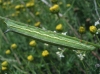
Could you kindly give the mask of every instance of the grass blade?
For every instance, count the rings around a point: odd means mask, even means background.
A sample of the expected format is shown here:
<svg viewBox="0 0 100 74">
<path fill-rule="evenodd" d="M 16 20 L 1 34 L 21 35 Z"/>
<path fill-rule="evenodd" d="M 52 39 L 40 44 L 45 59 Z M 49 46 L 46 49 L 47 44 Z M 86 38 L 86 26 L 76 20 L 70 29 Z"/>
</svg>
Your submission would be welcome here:
<svg viewBox="0 0 100 74">
<path fill-rule="evenodd" d="M 67 47 L 72 49 L 87 50 L 93 50 L 97 48 L 95 46 L 97 45 L 93 44 L 95 45 L 94 47 L 92 43 L 92 45 L 88 43 L 87 45 L 84 41 L 83 43 L 79 41 L 81 40 L 79 39 L 68 36 L 65 36 L 60 34 L 49 31 L 45 31 L 39 28 L 38 28 L 31 26 L 26 26 L 25 24 L 18 22 L 12 20 L 12 21 L 7 19 L 6 21 L 5 19 L 5 22 L 7 25 L 9 29 L 13 31 L 24 35 L 29 36 L 34 38 L 45 42 L 50 43 L 61 46 Z"/>
</svg>

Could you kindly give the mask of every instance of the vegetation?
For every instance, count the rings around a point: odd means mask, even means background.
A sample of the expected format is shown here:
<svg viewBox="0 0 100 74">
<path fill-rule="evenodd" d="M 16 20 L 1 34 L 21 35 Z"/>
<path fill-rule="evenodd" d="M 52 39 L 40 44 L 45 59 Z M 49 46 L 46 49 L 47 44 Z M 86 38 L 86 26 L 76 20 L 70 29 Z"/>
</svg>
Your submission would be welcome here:
<svg viewBox="0 0 100 74">
<path fill-rule="evenodd" d="M 100 27 L 98 19 L 99 20 L 100 20 L 99 15 L 100 9 L 100 1 L 98 0 L 0 0 L 0 74 L 100 74 Z M 80 43 L 80 44 L 76 46 L 76 44 L 69 45 L 69 47 L 67 47 L 59 46 L 63 44 L 55 45 L 58 43 L 53 43 L 55 39 L 46 39 L 49 41 L 54 44 L 47 43 L 44 39 L 44 42 L 41 38 L 45 39 L 41 35 L 37 38 L 33 38 L 28 35 L 25 36 L 21 34 L 18 33 L 20 32 L 15 32 L 15 27 L 14 29 L 9 26 L 10 24 L 8 25 L 7 26 L 8 23 L 16 23 L 20 26 L 26 26 L 23 28 L 27 29 L 30 27 L 35 27 L 40 31 L 41 28 L 45 33 L 49 35 L 48 31 L 53 32 L 54 32 L 52 36 L 54 37 L 59 36 L 59 38 L 63 37 L 63 38 L 68 36 L 72 41 L 78 40 L 76 41 Z M 71 48 L 74 46 L 79 47 L 78 50 Z M 86 45 L 82 47 L 81 47 L 81 43 Z M 87 46 L 89 46 L 89 48 L 88 52 L 87 50 Z M 26 34 L 26 31 L 21 32 Z M 15 24 L 11 24 L 16 26 L 17 28 L 17 25 Z M 3 22 L 6 20 L 9 22 Z M 94 47 L 91 50 L 90 48 Z M 42 35 L 43 33 L 40 32 Z M 86 47 L 86 48 L 82 48 L 85 47 Z"/>
</svg>

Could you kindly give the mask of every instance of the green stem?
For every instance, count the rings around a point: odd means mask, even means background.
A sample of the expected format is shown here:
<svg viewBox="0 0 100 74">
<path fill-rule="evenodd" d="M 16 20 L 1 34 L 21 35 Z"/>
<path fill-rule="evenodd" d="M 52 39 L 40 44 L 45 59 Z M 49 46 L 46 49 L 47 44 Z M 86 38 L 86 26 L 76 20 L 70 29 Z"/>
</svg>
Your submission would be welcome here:
<svg viewBox="0 0 100 74">
<path fill-rule="evenodd" d="M 46 64 L 46 68 L 48 72 L 46 73 L 51 74 L 52 74 L 50 70 L 48 65 L 46 63 L 43 57 L 41 56 L 42 61 Z M 36 45 L 36 48 L 39 55 L 41 55 L 40 51 L 38 49 Z"/>
<path fill-rule="evenodd" d="M 37 73 L 33 70 L 35 69 L 30 67 L 31 65 L 30 61 L 29 60 L 27 66 L 29 69 L 30 72 L 31 70 L 32 74 L 36 74 Z"/>
<path fill-rule="evenodd" d="M 21 73 L 28 74 L 28 73 L 22 70 L 15 65 L 12 66 L 21 72 Z"/>
<path fill-rule="evenodd" d="M 100 43 L 100 40 L 96 34 L 95 35 L 96 37 L 99 43 Z"/>
<path fill-rule="evenodd" d="M 87 69 L 83 61 L 81 59 L 81 62 L 86 72 L 86 74 L 88 74 Z"/>
<path fill-rule="evenodd" d="M 60 69 L 59 71 L 51 60 L 50 61 L 51 63 L 56 70 L 57 72 L 57 74 L 60 74 Z"/>
</svg>

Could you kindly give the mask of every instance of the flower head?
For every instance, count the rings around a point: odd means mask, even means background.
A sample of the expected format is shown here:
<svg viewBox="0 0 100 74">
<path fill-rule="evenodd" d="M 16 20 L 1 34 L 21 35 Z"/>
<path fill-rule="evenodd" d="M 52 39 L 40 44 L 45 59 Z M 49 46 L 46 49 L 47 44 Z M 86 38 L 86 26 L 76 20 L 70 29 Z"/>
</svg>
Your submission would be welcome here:
<svg viewBox="0 0 100 74">
<path fill-rule="evenodd" d="M 80 60 L 83 60 L 85 56 L 85 54 L 80 54 L 76 55 L 78 56 Z"/>
<path fill-rule="evenodd" d="M 24 8 L 24 5 L 16 5 L 15 8 L 16 10 L 20 10 L 20 9 Z"/>
<path fill-rule="evenodd" d="M 37 22 L 33 25 L 36 27 L 39 27 L 41 23 L 42 22 Z"/>
<path fill-rule="evenodd" d="M 85 33 L 85 27 L 81 26 L 80 28 L 79 26 L 79 33 Z"/>
<path fill-rule="evenodd" d="M 49 55 L 49 52 L 46 50 L 45 50 L 42 52 L 42 56 L 45 57 Z"/>
<path fill-rule="evenodd" d="M 63 27 L 62 24 L 58 24 L 56 27 L 57 32 L 58 31 L 62 31 Z"/>
<path fill-rule="evenodd" d="M 90 26 L 89 29 L 91 33 L 96 33 L 97 29 L 96 26 Z"/>
<path fill-rule="evenodd" d="M 16 49 L 17 47 L 17 45 L 15 43 L 11 45 L 11 49 Z"/>
<path fill-rule="evenodd" d="M 36 12 L 35 15 L 38 16 L 40 15 L 40 12 Z"/>
<path fill-rule="evenodd" d="M 79 59 L 82 60 L 83 60 L 86 55 L 84 51 L 77 50 L 73 50 L 76 54 Z"/>
<path fill-rule="evenodd" d="M 6 61 L 2 62 L 1 65 L 5 67 L 8 66 L 8 62 Z"/>
<path fill-rule="evenodd" d="M 66 35 L 68 33 L 66 32 L 62 32 L 62 35 Z"/>
<path fill-rule="evenodd" d="M 2 70 L 4 71 L 7 70 L 7 67 L 2 66 Z"/>
<path fill-rule="evenodd" d="M 27 4 L 26 2 L 26 7 L 29 7 L 27 8 L 32 7 L 34 6 L 34 2 L 28 2 Z"/>
<path fill-rule="evenodd" d="M 29 55 L 27 58 L 28 61 L 33 61 L 34 59 L 32 55 Z"/>
<path fill-rule="evenodd" d="M 70 7 L 71 5 L 72 4 L 67 4 L 66 7 Z"/>
<path fill-rule="evenodd" d="M 30 41 L 29 45 L 33 47 L 36 46 L 36 42 L 37 41 L 33 40 L 31 41 Z"/>
<path fill-rule="evenodd" d="M 20 9 L 20 5 L 16 5 L 15 8 L 16 10 Z"/>
<path fill-rule="evenodd" d="M 53 13 L 58 13 L 60 8 L 59 9 L 59 5 L 56 4 L 54 5 L 51 7 L 50 6 L 50 11 Z"/>
<path fill-rule="evenodd" d="M 61 60 L 61 58 L 65 57 L 63 54 L 65 50 L 64 50 L 60 48 L 57 49 L 60 50 L 56 52 L 56 53 L 60 60 Z"/>
<path fill-rule="evenodd" d="M 11 51 L 10 50 L 6 50 L 5 54 L 7 54 L 7 55 L 11 53 Z"/>
<path fill-rule="evenodd" d="M 59 56 L 57 57 L 61 58 L 64 57 L 63 52 L 58 51 L 58 52 L 55 53 Z"/>
</svg>

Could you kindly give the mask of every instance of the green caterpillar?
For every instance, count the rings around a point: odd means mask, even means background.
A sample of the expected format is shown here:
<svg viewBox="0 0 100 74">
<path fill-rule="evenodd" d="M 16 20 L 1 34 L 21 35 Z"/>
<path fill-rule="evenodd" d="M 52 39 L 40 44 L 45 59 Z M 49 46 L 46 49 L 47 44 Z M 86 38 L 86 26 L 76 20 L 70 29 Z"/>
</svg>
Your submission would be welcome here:
<svg viewBox="0 0 100 74">
<path fill-rule="evenodd" d="M 36 27 L 30 26 L 25 26 L 27 25 L 19 22 L 17 22 L 9 19 L 5 19 L 5 24 L 6 22 L 7 26 L 11 31 L 19 33 L 33 38 L 40 40 L 44 42 L 53 44 L 61 46 L 70 48 L 71 49 L 86 50 L 94 50 L 97 48 L 95 47 L 100 47 L 100 46 L 92 43 L 88 42 L 82 40 L 82 42 L 79 41 L 81 40 L 73 37 L 67 36 L 65 36 L 61 34 L 52 32 L 53 31 L 43 30 L 41 29 Z"/>
</svg>

